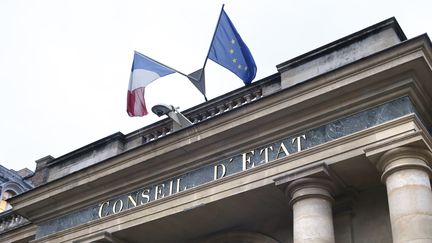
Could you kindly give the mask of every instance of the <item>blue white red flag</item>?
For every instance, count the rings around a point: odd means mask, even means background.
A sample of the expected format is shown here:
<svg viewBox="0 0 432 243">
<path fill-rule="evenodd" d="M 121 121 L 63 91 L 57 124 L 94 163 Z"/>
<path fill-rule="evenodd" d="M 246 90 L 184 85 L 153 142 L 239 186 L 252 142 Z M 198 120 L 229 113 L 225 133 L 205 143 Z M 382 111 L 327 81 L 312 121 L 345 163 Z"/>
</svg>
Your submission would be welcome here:
<svg viewBox="0 0 432 243">
<path fill-rule="evenodd" d="M 174 70 L 164 65 L 159 63 L 148 57 L 140 53 L 135 51 L 134 56 L 131 72 L 128 90 L 127 99 L 127 112 L 129 116 L 144 116 L 148 114 L 145 102 L 144 95 L 145 91 L 145 87 L 155 80 L 161 77 L 171 74 L 175 72 Z"/>
</svg>

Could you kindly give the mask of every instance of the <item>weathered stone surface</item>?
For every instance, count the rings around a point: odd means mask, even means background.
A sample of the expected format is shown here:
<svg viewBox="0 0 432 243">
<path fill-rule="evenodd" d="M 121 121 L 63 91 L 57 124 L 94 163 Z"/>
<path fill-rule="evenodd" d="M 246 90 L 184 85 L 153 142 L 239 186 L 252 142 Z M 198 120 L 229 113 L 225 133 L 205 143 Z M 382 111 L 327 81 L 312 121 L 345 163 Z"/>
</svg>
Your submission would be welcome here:
<svg viewBox="0 0 432 243">
<path fill-rule="evenodd" d="M 400 243 L 405 242 L 432 242 L 432 195 L 429 175 L 432 171 L 430 167 L 432 155 L 429 151 L 415 148 L 405 147 L 391 150 L 384 154 L 378 164 L 378 168 L 383 171 L 383 179 L 387 188 L 388 201 L 392 230 L 393 238 L 394 242 Z"/>
<path fill-rule="evenodd" d="M 357 36 L 354 34 L 350 37 L 330 44 L 324 48 L 321 48 L 315 52 L 308 53 L 285 63 L 278 65 L 278 70 L 281 74 L 281 87 L 284 89 L 306 81 L 312 78 L 329 72 L 338 68 L 375 53 L 397 44 L 404 40 L 402 39 L 396 28 L 389 28 L 391 21 L 388 23 L 384 23 L 378 33 L 371 34 L 368 36 Z M 357 38 L 359 38 L 356 41 L 352 41 Z M 320 52 L 320 56 L 316 54 Z"/>
<path fill-rule="evenodd" d="M 403 97 L 398 99 L 364 111 L 348 116 L 309 130 L 303 133 L 286 138 L 251 150 L 256 152 L 252 153 L 248 152 L 247 156 L 251 162 L 246 164 L 246 170 L 251 168 L 251 163 L 256 167 L 265 164 L 261 151 L 272 146 L 273 150 L 268 149 L 268 163 L 277 159 L 288 156 L 299 151 L 297 140 L 293 141 L 301 135 L 305 135 L 305 139 L 301 137 L 301 151 L 362 130 L 372 127 L 402 116 L 415 112 L 411 102 L 408 97 Z M 229 176 L 244 171 L 244 154 L 238 154 L 227 158 L 223 158 L 219 160 L 214 164 L 207 165 L 198 169 L 152 185 L 146 185 L 127 194 L 117 196 L 107 200 L 111 206 L 118 200 L 123 201 L 123 207 L 122 211 L 135 207 L 128 200 L 128 196 L 133 195 L 136 199 L 138 206 L 158 199 L 156 195 L 156 186 L 162 187 L 160 195 L 168 196 L 177 193 L 177 179 L 181 178 L 179 187 L 181 191 L 211 182 L 215 180 L 215 166 L 220 165 L 224 165 L 226 170 L 224 176 Z M 96 204 L 69 214 L 38 225 L 37 238 L 85 223 L 90 221 L 99 219 L 99 212 L 100 204 Z M 145 199 L 141 196 L 143 191 L 149 189 L 149 198 Z M 281 144 L 285 145 L 288 152 L 286 155 L 281 149 Z M 113 214 L 111 207 L 111 212 L 104 211 L 101 213 L 105 216 Z M 216 180 L 222 177 L 222 172 L 219 169 Z"/>
</svg>

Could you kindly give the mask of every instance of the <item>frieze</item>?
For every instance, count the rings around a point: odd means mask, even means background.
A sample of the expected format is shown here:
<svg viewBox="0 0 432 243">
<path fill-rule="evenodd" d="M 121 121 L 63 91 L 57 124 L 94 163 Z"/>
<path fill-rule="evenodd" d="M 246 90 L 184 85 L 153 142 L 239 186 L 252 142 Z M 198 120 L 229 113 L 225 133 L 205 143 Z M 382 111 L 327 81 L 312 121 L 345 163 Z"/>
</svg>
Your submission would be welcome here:
<svg viewBox="0 0 432 243">
<path fill-rule="evenodd" d="M 168 178 L 157 183 L 143 186 L 125 194 L 116 196 L 101 202 L 84 208 L 71 213 L 38 225 L 37 233 L 36 237 L 38 238 L 92 221 L 118 214 L 130 209 L 138 207 L 143 207 L 150 203 L 205 184 L 263 165 L 299 152 L 319 145 L 351 134 L 415 112 L 411 102 L 408 97 L 403 97 L 398 99 L 340 119 L 331 122 L 321 126 L 290 136 L 275 141 L 216 161 L 210 164 L 172 178 Z"/>
</svg>

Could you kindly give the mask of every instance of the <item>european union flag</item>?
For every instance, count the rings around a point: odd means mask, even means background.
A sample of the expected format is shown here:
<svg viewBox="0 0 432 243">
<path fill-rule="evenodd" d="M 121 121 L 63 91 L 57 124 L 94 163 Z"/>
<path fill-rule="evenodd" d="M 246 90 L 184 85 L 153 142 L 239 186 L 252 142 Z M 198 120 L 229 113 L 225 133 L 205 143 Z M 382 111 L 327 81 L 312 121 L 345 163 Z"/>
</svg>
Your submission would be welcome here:
<svg viewBox="0 0 432 243">
<path fill-rule="evenodd" d="M 220 17 L 209 52 L 209 58 L 219 64 L 236 74 L 246 84 L 250 84 L 253 79 L 255 78 L 257 69 L 256 65 L 251 53 L 246 45 L 243 41 L 229 18 L 223 9 L 222 9 Z"/>
</svg>

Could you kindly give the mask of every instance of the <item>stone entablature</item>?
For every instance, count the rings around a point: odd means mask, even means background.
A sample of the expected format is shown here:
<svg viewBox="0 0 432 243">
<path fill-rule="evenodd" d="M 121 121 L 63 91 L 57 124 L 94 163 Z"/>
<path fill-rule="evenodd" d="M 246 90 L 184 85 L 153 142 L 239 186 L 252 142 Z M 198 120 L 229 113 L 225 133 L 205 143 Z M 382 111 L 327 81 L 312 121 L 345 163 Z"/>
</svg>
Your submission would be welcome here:
<svg viewBox="0 0 432 243">
<path fill-rule="evenodd" d="M 409 97 L 403 97 L 372 108 L 322 125 L 287 137 L 238 154 L 234 154 L 226 158 L 214 158 L 218 162 L 204 166 L 184 174 L 175 176 L 141 188 L 131 188 L 130 192 L 113 198 L 109 198 L 93 205 L 44 223 L 40 224 L 37 231 L 37 238 L 89 222 L 111 216 L 138 207 L 142 207 L 164 198 L 173 196 L 177 194 L 236 174 L 280 160 L 300 152 L 320 145 L 382 124 L 399 118 L 416 114 Z"/>
</svg>

